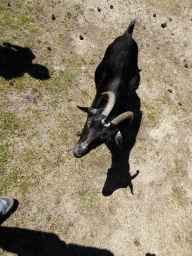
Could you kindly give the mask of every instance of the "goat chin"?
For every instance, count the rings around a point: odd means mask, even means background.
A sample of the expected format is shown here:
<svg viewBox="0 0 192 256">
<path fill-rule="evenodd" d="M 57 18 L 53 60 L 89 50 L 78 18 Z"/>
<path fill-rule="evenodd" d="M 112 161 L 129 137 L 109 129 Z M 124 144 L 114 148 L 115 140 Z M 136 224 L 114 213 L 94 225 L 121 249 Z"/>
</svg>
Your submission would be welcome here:
<svg viewBox="0 0 192 256">
<path fill-rule="evenodd" d="M 80 158 L 84 156 L 81 154 L 80 154 L 74 150 L 73 153 L 73 154 L 76 158 Z"/>
</svg>

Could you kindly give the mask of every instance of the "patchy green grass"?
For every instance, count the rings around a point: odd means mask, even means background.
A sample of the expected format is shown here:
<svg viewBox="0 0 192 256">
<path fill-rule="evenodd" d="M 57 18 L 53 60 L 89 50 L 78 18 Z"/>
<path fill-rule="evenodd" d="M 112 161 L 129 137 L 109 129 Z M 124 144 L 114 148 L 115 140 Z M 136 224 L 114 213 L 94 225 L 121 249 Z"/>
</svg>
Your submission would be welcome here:
<svg viewBox="0 0 192 256">
<path fill-rule="evenodd" d="M 85 189 L 81 190 L 78 190 L 78 195 L 83 198 L 85 198 L 86 195 L 89 191 L 89 189 Z"/>
<path fill-rule="evenodd" d="M 71 72 L 67 70 L 65 71 L 60 71 L 58 75 L 52 78 L 52 80 L 43 82 L 42 84 L 44 85 L 45 89 L 49 91 L 51 93 L 59 93 L 63 91 L 66 92 L 68 91 L 68 88 L 72 86 L 73 76 Z"/>
<path fill-rule="evenodd" d="M 94 59 L 93 61 L 92 59 L 89 64 L 92 65 L 96 64 L 95 63 Z"/>
<path fill-rule="evenodd" d="M 30 165 L 34 165 L 37 160 L 40 159 L 41 156 L 38 154 L 39 153 L 33 150 L 29 149 L 28 148 L 27 153 L 26 151 L 23 155 L 24 160 Z"/>
<path fill-rule="evenodd" d="M 81 92 L 85 98 L 86 99 L 90 99 L 91 97 L 90 98 L 89 94 L 87 90 L 81 90 Z"/>
<path fill-rule="evenodd" d="M 162 99 L 161 100 L 163 104 L 165 104 L 169 103 L 170 99 L 169 95 L 167 93 L 162 95 Z"/>
<path fill-rule="evenodd" d="M 154 106 L 149 104 L 145 102 L 142 102 L 141 105 L 143 107 L 147 110 L 146 114 L 147 118 L 152 124 L 153 128 L 154 127 L 157 125 L 158 121 L 157 111 L 156 110 Z"/>
<path fill-rule="evenodd" d="M 46 117 L 40 112 L 38 108 L 31 107 L 26 107 L 26 115 L 21 118 L 17 118 L 15 113 L 7 110 L 8 104 L 0 97 L 1 102 L 0 119 L 0 162 L 1 174 L 3 173 L 0 190 L 1 194 L 5 193 L 9 190 L 14 189 L 21 193 L 22 196 L 26 196 L 31 186 L 37 185 L 43 176 L 37 174 L 36 169 L 39 165 L 43 173 L 48 173 L 54 168 L 58 168 L 66 162 L 61 152 L 54 148 L 54 152 L 46 147 L 44 148 L 38 148 L 38 145 L 32 147 L 29 142 L 37 137 L 37 131 L 33 127 L 43 122 Z M 65 96 L 69 89 L 71 90 L 73 85 L 73 69 L 71 72 L 70 65 L 77 62 L 75 54 L 70 63 L 66 63 L 69 67 L 64 70 L 66 71 L 60 71 L 54 74 L 50 71 L 51 80 L 39 81 L 26 74 L 21 77 L 14 78 L 8 81 L 1 77 L 0 80 L 0 87 L 1 91 L 4 95 L 11 90 L 16 90 L 18 93 L 24 91 L 30 87 L 35 94 L 37 92 L 43 95 L 44 88 L 49 96 L 49 100 L 46 104 L 50 111 L 54 109 L 61 108 L 60 102 L 63 96 L 70 103 L 74 97 L 70 94 Z M 13 30 L 14 34 L 10 33 L 10 39 L 6 37 L 6 42 L 14 44 L 13 40 L 19 40 L 28 47 L 29 42 L 36 45 L 38 49 L 37 44 L 48 44 L 48 41 L 43 41 L 32 34 L 37 33 L 37 29 L 32 22 L 35 15 L 36 8 L 25 7 L 31 12 L 31 18 L 26 14 L 24 5 L 17 6 L 11 14 L 11 9 L 0 6 L 2 13 L 0 13 L 0 25 L 4 27 L 3 33 L 6 29 Z M 72 123 L 69 118 L 65 122 L 59 121 L 62 125 L 60 136 L 60 138 L 56 133 L 54 139 L 57 143 L 60 139 L 64 145 L 71 145 L 74 141 L 73 135 L 68 132 L 67 129 L 72 127 Z M 20 171 L 13 174 L 8 174 L 4 167 L 8 165 L 12 168 L 11 160 L 17 159 L 18 163 L 21 167 Z M 22 136 L 26 136 L 27 133 L 25 148 L 21 153 L 18 152 L 16 138 Z M 12 145 L 6 143 L 7 138 L 12 138 L 13 141 Z M 17 180 L 17 186 L 13 185 Z M 47 31 L 48 31 L 48 28 L 43 28 Z M 24 29 L 25 33 L 21 34 Z M 37 56 L 38 60 L 41 56 Z M 19 12 L 16 8 L 20 9 Z M 38 11 L 42 12 L 39 8 Z M 72 115 L 72 110 L 70 112 Z"/>
<path fill-rule="evenodd" d="M 183 160 L 181 159 L 177 159 L 179 158 L 175 159 L 175 169 L 176 173 L 180 174 L 182 178 L 183 177 L 184 177 L 188 175 L 187 168 L 187 167 Z"/>
<path fill-rule="evenodd" d="M 94 207 L 94 200 L 96 200 L 97 196 L 97 194 L 100 192 L 96 190 L 92 190 L 88 188 L 86 189 L 78 190 L 77 193 L 79 196 L 83 201 L 87 209 L 87 210 L 91 210 L 92 207 Z"/>
<path fill-rule="evenodd" d="M 187 244 L 191 247 L 189 248 L 192 248 L 192 231 L 190 231 L 188 235 L 186 236 L 186 240 Z"/>
<path fill-rule="evenodd" d="M 88 63 L 83 59 L 80 60 L 86 65 Z"/>
<path fill-rule="evenodd" d="M 186 191 L 181 187 L 177 186 L 173 186 L 172 191 L 173 197 L 175 197 L 178 201 L 179 205 L 183 207 L 183 206 L 187 204 Z"/>
<path fill-rule="evenodd" d="M 146 78 L 147 82 L 150 82 L 150 78 L 148 77 Z"/>
<path fill-rule="evenodd" d="M 19 191 L 23 196 L 27 196 L 26 195 L 28 192 L 30 187 L 33 186 L 37 186 L 38 184 L 37 180 L 36 182 L 25 181 L 23 182 L 19 185 Z"/>
<path fill-rule="evenodd" d="M 157 9 L 158 9 L 162 11 L 176 15 L 179 15 L 181 9 L 182 3 L 182 1 L 180 0 L 147 0 L 143 1 L 148 5 L 151 5 Z"/>
<path fill-rule="evenodd" d="M 4 111 L 0 110 L 0 129 L 1 133 L 0 136 L 0 140 L 3 140 L 7 135 L 16 134 L 19 130 L 22 131 L 21 124 L 21 120 L 15 116 L 12 112 L 8 111 Z M 17 134 L 18 136 L 18 133 Z"/>
<path fill-rule="evenodd" d="M 71 12 L 67 11 L 66 13 L 66 17 L 69 19 L 70 19 L 72 15 Z"/>
<path fill-rule="evenodd" d="M 9 161 L 9 160 L 13 158 L 13 153 L 11 153 L 9 149 L 9 145 L 6 141 L 7 137 L 16 136 L 20 136 L 24 135 L 25 125 L 24 123 L 11 112 L 10 111 L 6 111 L 0 110 L 0 168 L 2 173 L 4 165 L 5 164 Z"/>
<path fill-rule="evenodd" d="M 1 144 L 0 147 L 0 175 L 3 175 L 4 170 L 4 166 L 11 158 L 12 160 L 13 155 L 12 154 L 9 150 L 8 144 Z"/>
<path fill-rule="evenodd" d="M 7 176 L 4 180 L 2 179 L 0 179 L 1 182 L 0 183 L 1 184 L 0 187 L 0 195 L 2 195 L 12 186 L 17 186 L 18 184 L 18 180 L 20 176 L 20 174 L 18 170 L 15 170 Z"/>
<path fill-rule="evenodd" d="M 0 4 L 0 11 L 8 10 L 8 7 L 4 4 Z"/>
</svg>

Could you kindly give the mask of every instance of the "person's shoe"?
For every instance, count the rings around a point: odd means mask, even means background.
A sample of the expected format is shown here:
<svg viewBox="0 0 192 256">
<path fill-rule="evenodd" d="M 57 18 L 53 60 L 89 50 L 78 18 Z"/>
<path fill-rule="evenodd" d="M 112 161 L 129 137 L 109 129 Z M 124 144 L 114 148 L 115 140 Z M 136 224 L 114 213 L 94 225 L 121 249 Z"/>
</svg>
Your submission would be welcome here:
<svg viewBox="0 0 192 256">
<path fill-rule="evenodd" d="M 1 197 L 0 198 L 0 218 L 2 218 L 8 214 L 12 208 L 14 203 L 14 201 L 11 197 L 3 196 Z"/>
</svg>

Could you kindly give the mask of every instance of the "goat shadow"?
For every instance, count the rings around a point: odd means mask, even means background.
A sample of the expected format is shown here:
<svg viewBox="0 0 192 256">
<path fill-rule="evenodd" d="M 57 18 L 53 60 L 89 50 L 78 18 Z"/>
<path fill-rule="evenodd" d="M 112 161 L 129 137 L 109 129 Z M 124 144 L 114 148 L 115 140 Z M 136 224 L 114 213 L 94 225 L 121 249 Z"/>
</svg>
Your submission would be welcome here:
<svg viewBox="0 0 192 256">
<path fill-rule="evenodd" d="M 129 187 L 133 195 L 133 186 L 131 181 L 140 173 L 137 169 L 136 173 L 131 177 L 130 170 L 129 159 L 130 153 L 132 149 L 135 144 L 137 135 L 139 130 L 142 117 L 142 113 L 140 110 L 140 100 L 135 91 L 128 99 L 127 110 L 134 112 L 134 118 L 131 125 L 126 121 L 120 129 L 120 130 L 123 137 L 124 143 L 122 150 L 117 147 L 115 143 L 114 139 L 106 143 L 106 144 L 110 151 L 112 155 L 112 163 L 111 168 L 108 169 L 107 178 L 104 185 L 102 192 L 103 196 L 109 196 L 115 191 L 120 188 L 125 188 Z"/>
<path fill-rule="evenodd" d="M 45 80 L 50 78 L 49 71 L 46 67 L 38 64 L 32 64 L 32 62 L 35 58 L 35 56 L 32 52 L 28 47 L 22 47 L 8 43 L 4 42 L 2 47 L 0 44 L 0 76 L 4 77 L 6 80 L 10 80 L 14 78 L 21 77 L 26 73 L 27 73 L 32 77 L 37 78 L 35 79 Z"/>
<path fill-rule="evenodd" d="M 104 249 L 100 249 L 92 247 L 86 247 L 73 244 L 67 244 L 63 241 L 61 241 L 57 235 L 50 233 L 38 231 L 19 228 L 8 227 L 4 227 L 0 226 L 0 248 L 7 251 L 18 255 L 19 256 L 52 256 L 54 255 L 61 256 L 113 256 L 115 255 L 108 250 Z"/>
</svg>

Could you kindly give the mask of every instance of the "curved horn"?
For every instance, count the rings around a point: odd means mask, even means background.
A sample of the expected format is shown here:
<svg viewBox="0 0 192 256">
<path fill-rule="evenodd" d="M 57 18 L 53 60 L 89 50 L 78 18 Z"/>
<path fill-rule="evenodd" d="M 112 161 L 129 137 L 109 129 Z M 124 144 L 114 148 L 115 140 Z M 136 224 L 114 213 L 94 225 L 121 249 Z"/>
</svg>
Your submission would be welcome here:
<svg viewBox="0 0 192 256">
<path fill-rule="evenodd" d="M 98 109 L 95 109 L 87 107 L 83 107 L 77 106 L 79 109 L 89 114 L 93 114 L 91 115 L 96 114 L 97 110 Z"/>
<path fill-rule="evenodd" d="M 125 112 L 121 114 L 111 121 L 111 124 L 112 122 L 115 126 L 116 125 L 125 120 L 129 118 L 131 118 L 131 120 L 130 125 L 132 121 L 134 117 L 134 116 L 133 112 L 129 111 L 128 111 L 126 112 Z"/>
<path fill-rule="evenodd" d="M 107 91 L 109 92 L 102 93 L 102 95 L 106 94 L 110 97 L 109 98 L 108 102 L 105 108 L 102 113 L 102 115 L 106 116 L 106 118 L 107 118 L 111 111 L 115 103 L 115 94 L 113 92 Z"/>
</svg>

